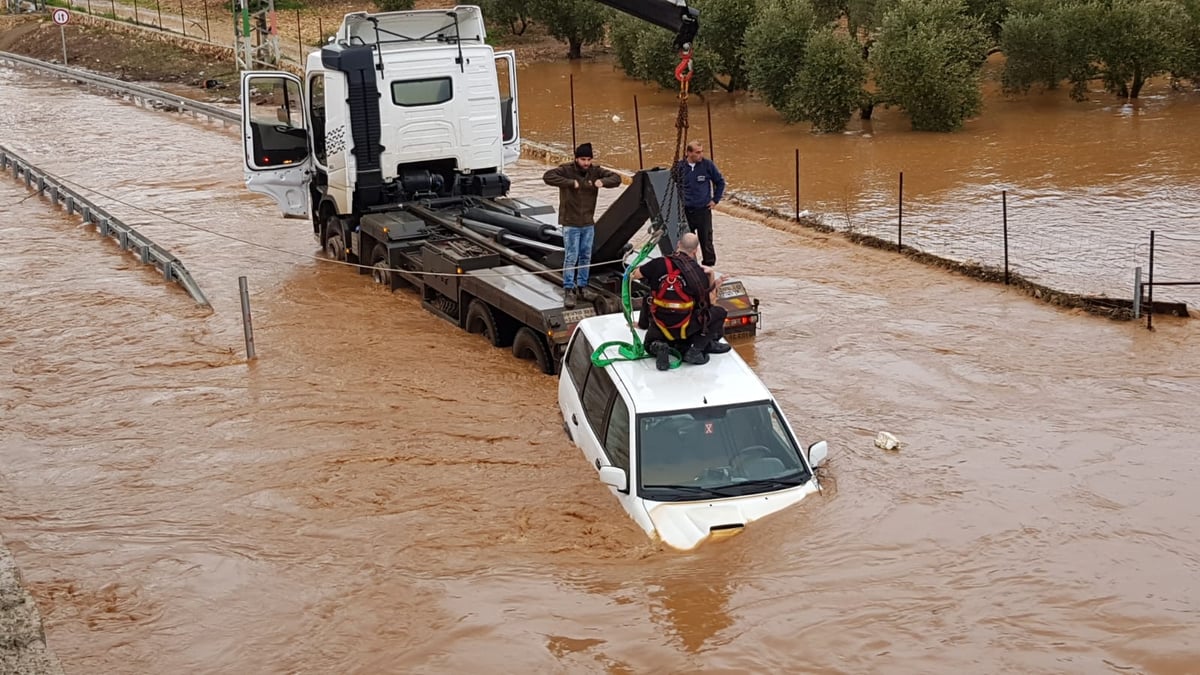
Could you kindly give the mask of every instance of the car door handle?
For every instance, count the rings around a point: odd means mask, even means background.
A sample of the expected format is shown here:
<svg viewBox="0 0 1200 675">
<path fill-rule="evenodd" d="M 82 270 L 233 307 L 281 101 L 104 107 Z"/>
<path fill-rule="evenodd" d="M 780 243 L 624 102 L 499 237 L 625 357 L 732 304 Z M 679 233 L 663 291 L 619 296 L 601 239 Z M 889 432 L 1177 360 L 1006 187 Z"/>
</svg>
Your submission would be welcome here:
<svg viewBox="0 0 1200 675">
<path fill-rule="evenodd" d="M 576 414 L 572 413 L 571 420 L 573 424 L 577 426 L 578 424 L 578 420 Z"/>
<path fill-rule="evenodd" d="M 598 457 L 595 461 L 595 465 L 598 471 L 599 470 L 603 467 L 602 466 L 601 461 Z"/>
</svg>

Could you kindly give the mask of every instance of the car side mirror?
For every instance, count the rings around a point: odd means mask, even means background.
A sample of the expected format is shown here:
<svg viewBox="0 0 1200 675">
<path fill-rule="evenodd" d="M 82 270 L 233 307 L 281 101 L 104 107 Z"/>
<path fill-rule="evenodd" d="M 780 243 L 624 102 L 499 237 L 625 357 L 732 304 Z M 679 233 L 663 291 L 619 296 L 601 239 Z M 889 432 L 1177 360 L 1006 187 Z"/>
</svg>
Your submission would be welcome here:
<svg viewBox="0 0 1200 675">
<path fill-rule="evenodd" d="M 808 459 L 810 466 L 814 469 L 824 464 L 828 454 L 828 446 L 826 441 L 822 440 L 814 443 L 808 447 Z"/>
<path fill-rule="evenodd" d="M 604 466 L 600 468 L 599 475 L 601 482 L 622 492 L 628 492 L 628 478 L 626 473 L 623 469 L 612 466 Z"/>
</svg>

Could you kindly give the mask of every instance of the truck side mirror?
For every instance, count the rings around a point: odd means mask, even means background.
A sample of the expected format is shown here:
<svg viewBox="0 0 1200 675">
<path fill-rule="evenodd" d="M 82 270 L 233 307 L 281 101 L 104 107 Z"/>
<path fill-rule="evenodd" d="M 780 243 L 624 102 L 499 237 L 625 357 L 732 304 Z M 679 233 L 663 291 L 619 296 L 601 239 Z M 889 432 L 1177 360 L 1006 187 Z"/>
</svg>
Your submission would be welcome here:
<svg viewBox="0 0 1200 675">
<path fill-rule="evenodd" d="M 826 441 L 822 440 L 814 443 L 808 447 L 808 458 L 810 466 L 814 469 L 824 464 L 828 454 L 828 446 Z"/>
</svg>

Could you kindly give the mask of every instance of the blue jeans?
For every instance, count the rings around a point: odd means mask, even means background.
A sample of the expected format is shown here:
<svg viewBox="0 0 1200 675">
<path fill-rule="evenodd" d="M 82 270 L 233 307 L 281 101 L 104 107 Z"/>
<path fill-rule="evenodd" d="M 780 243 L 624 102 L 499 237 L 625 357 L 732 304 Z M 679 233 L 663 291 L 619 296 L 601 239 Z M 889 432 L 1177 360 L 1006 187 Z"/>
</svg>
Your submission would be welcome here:
<svg viewBox="0 0 1200 675">
<path fill-rule="evenodd" d="M 580 227 L 572 226 L 563 226 L 565 256 L 564 260 L 563 285 L 564 289 L 581 288 L 587 286 L 589 275 L 589 268 L 594 241 L 594 226 L 589 225 Z M 581 268 L 577 270 L 569 269 L 577 266 Z"/>
</svg>

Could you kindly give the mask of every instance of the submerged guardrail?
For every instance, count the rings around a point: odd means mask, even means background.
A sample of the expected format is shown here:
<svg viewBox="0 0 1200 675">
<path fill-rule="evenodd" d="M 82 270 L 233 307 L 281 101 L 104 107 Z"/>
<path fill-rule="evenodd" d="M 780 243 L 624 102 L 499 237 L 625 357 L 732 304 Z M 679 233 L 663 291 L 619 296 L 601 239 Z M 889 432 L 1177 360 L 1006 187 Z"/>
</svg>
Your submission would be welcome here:
<svg viewBox="0 0 1200 675">
<path fill-rule="evenodd" d="M 200 306 L 209 306 L 209 302 L 182 262 L 168 251 L 72 189 L 62 184 L 52 176 L 0 145 L 0 171 L 11 174 L 15 180 L 23 181 L 26 187 L 41 196 L 48 197 L 53 204 L 64 209 L 70 215 L 79 214 L 85 224 L 94 225 L 100 234 L 116 240 L 124 251 L 133 251 L 138 254 L 143 264 L 153 265 L 160 270 L 166 280 L 178 283 Z"/>
<path fill-rule="evenodd" d="M 203 116 L 226 123 L 240 124 L 241 116 L 239 112 L 224 109 L 220 107 L 155 89 L 70 67 L 47 63 L 39 60 L 6 52 L 0 52 L 0 64 L 14 65 L 30 68 L 57 75 L 63 78 L 101 87 L 135 101 L 142 101 L 143 105 L 161 110 L 188 112 L 195 116 Z"/>
</svg>

